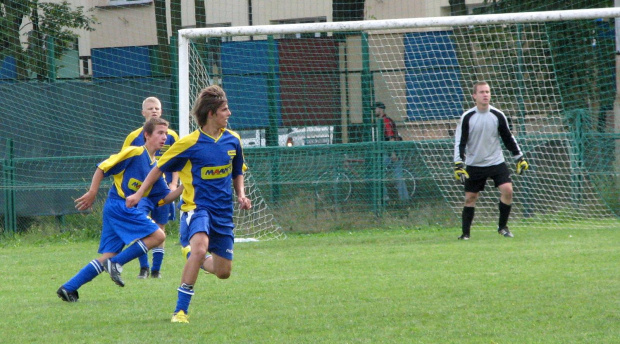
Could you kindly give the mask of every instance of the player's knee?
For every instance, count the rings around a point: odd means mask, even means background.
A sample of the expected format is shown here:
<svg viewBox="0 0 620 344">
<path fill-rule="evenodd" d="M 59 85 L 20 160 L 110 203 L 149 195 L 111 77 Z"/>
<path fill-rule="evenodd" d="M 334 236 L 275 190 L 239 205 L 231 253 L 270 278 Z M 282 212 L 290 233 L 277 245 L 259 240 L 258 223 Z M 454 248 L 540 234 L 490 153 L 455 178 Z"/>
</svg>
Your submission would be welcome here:
<svg viewBox="0 0 620 344">
<path fill-rule="evenodd" d="M 505 200 L 511 201 L 513 196 L 513 190 L 512 186 L 508 184 L 503 184 L 505 185 L 500 186 L 500 190 L 502 198 Z"/>
<path fill-rule="evenodd" d="M 478 198 L 478 194 L 476 193 L 466 193 L 465 202 L 465 206 L 471 207 L 475 206 L 476 202 Z"/>
<path fill-rule="evenodd" d="M 191 253 L 190 257 L 194 257 L 196 259 L 201 259 L 203 262 L 207 253 L 206 247 L 200 246 L 196 246 L 198 247 L 192 247 L 191 249 Z"/>
<path fill-rule="evenodd" d="M 231 275 L 231 271 L 226 269 L 215 270 L 215 274 L 218 279 L 228 279 Z"/>
<path fill-rule="evenodd" d="M 165 240 L 166 236 L 165 232 L 163 230 L 159 229 L 152 234 L 156 243 L 157 246 L 161 245 Z"/>
</svg>

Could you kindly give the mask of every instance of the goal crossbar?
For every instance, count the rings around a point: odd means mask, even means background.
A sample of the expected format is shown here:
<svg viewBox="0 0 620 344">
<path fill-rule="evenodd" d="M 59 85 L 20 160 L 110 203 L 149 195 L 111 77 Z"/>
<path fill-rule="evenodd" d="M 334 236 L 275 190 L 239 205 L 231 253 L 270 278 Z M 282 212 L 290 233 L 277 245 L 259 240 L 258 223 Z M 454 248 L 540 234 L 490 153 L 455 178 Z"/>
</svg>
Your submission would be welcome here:
<svg viewBox="0 0 620 344">
<path fill-rule="evenodd" d="M 620 8 L 610 8 L 583 9 L 573 10 L 547 11 L 512 13 L 475 15 L 414 18 L 379 20 L 292 24 L 245 26 L 183 29 L 179 31 L 180 40 L 202 37 L 241 36 L 300 33 L 357 31 L 366 30 L 391 30 L 407 28 L 417 28 L 451 26 L 478 25 L 484 25 L 514 23 L 549 22 L 554 21 L 591 19 L 620 17 Z"/>
</svg>

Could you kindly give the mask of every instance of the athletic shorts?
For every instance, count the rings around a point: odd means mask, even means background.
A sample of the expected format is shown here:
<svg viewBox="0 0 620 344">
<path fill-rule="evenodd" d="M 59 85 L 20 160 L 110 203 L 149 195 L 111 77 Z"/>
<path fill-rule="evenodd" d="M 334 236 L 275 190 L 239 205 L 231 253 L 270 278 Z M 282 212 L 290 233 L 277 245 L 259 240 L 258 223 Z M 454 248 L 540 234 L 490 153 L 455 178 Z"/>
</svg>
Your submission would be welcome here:
<svg viewBox="0 0 620 344">
<path fill-rule="evenodd" d="M 140 209 L 148 215 L 158 224 L 166 225 L 170 221 L 175 219 L 175 207 L 174 202 L 162 206 L 158 206 L 149 198 L 142 198 L 138 204 L 138 208 Z"/>
<path fill-rule="evenodd" d="M 484 190 L 487 179 L 491 178 L 494 182 L 494 186 L 497 187 L 502 184 L 511 183 L 510 172 L 505 162 L 500 164 L 486 167 L 467 166 L 466 170 L 470 177 L 465 182 L 465 191 L 477 193 Z"/>
<path fill-rule="evenodd" d="M 190 239 L 197 233 L 202 232 L 206 233 L 209 238 L 208 252 L 217 254 L 219 256 L 229 260 L 233 260 L 234 228 L 232 219 L 225 219 L 215 216 L 206 210 L 202 209 L 200 210 L 194 210 L 187 212 L 181 212 L 180 225 L 180 244 L 184 247 L 190 244 Z"/>
<path fill-rule="evenodd" d="M 103 223 L 99 249 L 98 253 L 117 253 L 121 252 L 124 246 L 129 244 L 134 241 L 148 236 L 159 229 L 156 223 L 147 216 L 144 211 L 136 207 L 132 208 L 127 208 L 125 204 L 125 199 L 108 198 L 104 204 L 103 213 Z"/>
</svg>

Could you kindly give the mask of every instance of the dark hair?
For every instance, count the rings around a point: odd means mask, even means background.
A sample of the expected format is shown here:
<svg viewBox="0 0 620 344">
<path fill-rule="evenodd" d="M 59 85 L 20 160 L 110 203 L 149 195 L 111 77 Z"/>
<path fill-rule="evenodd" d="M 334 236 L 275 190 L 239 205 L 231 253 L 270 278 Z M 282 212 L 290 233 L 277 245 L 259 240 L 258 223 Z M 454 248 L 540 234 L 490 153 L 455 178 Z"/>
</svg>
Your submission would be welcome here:
<svg viewBox="0 0 620 344">
<path fill-rule="evenodd" d="M 159 117 L 152 117 L 144 123 L 143 128 L 143 132 L 145 136 L 145 140 L 146 138 L 146 134 L 150 135 L 154 132 L 156 127 L 159 125 L 164 125 L 168 127 L 169 127 L 169 122 Z"/>
<path fill-rule="evenodd" d="M 382 102 L 376 102 L 375 104 L 375 108 L 380 108 L 385 110 L 386 108 L 385 104 Z"/>
<path fill-rule="evenodd" d="M 225 92 L 220 86 L 213 85 L 205 88 L 199 94 L 192 110 L 192 114 L 200 127 L 204 126 L 207 122 L 207 117 L 210 112 L 215 113 L 227 100 Z"/>
</svg>

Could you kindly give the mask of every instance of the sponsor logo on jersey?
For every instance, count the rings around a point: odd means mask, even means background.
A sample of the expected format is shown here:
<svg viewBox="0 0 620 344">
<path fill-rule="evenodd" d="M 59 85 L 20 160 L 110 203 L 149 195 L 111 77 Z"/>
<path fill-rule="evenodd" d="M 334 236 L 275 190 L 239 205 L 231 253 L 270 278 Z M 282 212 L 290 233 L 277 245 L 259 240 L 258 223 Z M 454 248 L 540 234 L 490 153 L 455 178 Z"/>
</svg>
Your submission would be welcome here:
<svg viewBox="0 0 620 344">
<path fill-rule="evenodd" d="M 142 181 L 138 180 L 134 178 L 130 178 L 128 182 L 128 187 L 130 190 L 137 191 L 140 187 L 142 185 Z"/>
<path fill-rule="evenodd" d="M 141 187 L 142 183 L 143 182 L 134 178 L 130 178 L 128 182 L 128 183 L 127 187 L 131 190 L 135 192 L 136 191 Z M 145 191 L 143 197 L 147 197 L 152 189 L 152 187 Z"/>
<path fill-rule="evenodd" d="M 229 156 L 233 157 L 236 156 L 236 150 L 228 150 L 228 152 L 227 152 Z"/>
<path fill-rule="evenodd" d="M 232 170 L 232 164 L 228 164 L 224 166 L 207 167 L 203 167 L 201 170 L 201 174 L 203 179 L 217 179 L 226 177 L 231 174 Z"/>
</svg>

